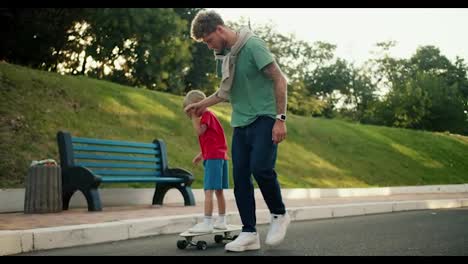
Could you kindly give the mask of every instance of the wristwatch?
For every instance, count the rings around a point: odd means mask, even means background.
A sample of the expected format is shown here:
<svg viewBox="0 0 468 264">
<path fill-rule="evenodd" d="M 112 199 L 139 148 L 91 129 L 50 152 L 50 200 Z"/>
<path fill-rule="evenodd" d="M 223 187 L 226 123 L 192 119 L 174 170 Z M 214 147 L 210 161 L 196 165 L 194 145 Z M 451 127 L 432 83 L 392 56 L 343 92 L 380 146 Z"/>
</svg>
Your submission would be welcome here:
<svg viewBox="0 0 468 264">
<path fill-rule="evenodd" d="M 276 119 L 283 121 L 283 122 L 286 121 L 286 115 L 284 114 L 278 114 L 277 116 L 276 114 Z"/>
</svg>

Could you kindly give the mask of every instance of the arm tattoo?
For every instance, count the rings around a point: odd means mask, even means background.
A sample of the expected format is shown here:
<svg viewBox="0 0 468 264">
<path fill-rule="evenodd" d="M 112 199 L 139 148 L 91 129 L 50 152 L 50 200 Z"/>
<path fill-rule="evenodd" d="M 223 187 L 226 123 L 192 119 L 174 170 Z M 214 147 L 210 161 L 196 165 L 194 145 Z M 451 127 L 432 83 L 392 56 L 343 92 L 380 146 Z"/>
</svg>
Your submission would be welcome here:
<svg viewBox="0 0 468 264">
<path fill-rule="evenodd" d="M 279 67 L 276 62 L 272 62 L 263 69 L 264 74 L 274 82 L 275 95 L 276 99 L 276 104 L 277 114 L 285 114 L 287 107 L 287 83 L 286 79 L 284 75 Z"/>
</svg>

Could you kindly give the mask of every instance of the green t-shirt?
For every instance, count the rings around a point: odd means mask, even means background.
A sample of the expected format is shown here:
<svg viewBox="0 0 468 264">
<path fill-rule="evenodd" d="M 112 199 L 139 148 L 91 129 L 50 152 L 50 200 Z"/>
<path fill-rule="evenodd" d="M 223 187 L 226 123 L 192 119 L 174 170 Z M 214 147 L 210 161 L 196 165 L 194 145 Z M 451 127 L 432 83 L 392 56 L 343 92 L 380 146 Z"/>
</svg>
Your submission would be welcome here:
<svg viewBox="0 0 468 264">
<path fill-rule="evenodd" d="M 232 108 L 231 124 L 234 128 L 248 125 L 255 121 L 258 117 L 263 115 L 275 118 L 276 114 L 276 99 L 274 91 L 273 81 L 267 77 L 262 71 L 264 67 L 275 60 L 267 47 L 265 42 L 258 37 L 252 36 L 245 44 L 238 54 L 237 58 L 234 78 L 230 93 L 230 101 Z M 217 64 L 217 71 L 218 77 L 221 77 L 221 66 L 222 62 L 218 59 Z"/>
</svg>

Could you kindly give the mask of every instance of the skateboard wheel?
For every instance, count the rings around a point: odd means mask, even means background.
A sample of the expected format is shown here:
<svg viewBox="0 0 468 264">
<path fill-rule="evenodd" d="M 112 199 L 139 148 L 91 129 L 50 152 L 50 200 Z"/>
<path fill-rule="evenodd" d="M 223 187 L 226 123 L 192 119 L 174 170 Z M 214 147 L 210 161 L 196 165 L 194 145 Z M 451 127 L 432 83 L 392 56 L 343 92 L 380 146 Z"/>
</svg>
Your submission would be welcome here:
<svg viewBox="0 0 468 264">
<path fill-rule="evenodd" d="M 198 241 L 197 244 L 197 249 L 202 250 L 206 250 L 207 248 L 207 243 L 204 241 Z"/>
<path fill-rule="evenodd" d="M 214 238 L 215 242 L 218 243 L 222 243 L 223 239 L 223 236 L 221 235 L 215 235 Z"/>
<path fill-rule="evenodd" d="M 177 247 L 180 249 L 184 249 L 188 246 L 188 242 L 185 240 L 178 240 L 177 243 Z"/>
</svg>

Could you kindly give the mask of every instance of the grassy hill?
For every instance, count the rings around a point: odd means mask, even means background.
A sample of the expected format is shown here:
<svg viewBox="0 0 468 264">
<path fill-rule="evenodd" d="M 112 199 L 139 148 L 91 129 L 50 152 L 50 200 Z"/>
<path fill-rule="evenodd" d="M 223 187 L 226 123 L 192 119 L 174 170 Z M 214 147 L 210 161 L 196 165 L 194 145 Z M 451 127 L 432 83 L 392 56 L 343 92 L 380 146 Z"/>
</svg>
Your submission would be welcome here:
<svg viewBox="0 0 468 264">
<path fill-rule="evenodd" d="M 57 130 L 67 130 L 76 136 L 141 141 L 151 141 L 156 138 L 164 139 L 168 147 L 169 163 L 170 167 L 182 167 L 192 171 L 196 177 L 194 188 L 202 188 L 202 166 L 192 166 L 191 160 L 199 152 L 198 142 L 190 123 L 182 111 L 182 97 L 169 94 L 124 86 L 109 82 L 84 77 L 64 76 L 0 62 L 0 137 L 0 188 L 22 187 L 27 170 L 31 160 L 50 158 L 59 160 L 56 139 Z M 468 138 L 455 135 L 364 125 L 335 120 L 330 120 L 290 115 L 288 122 L 288 139 L 280 144 L 277 168 L 282 186 L 286 188 L 394 186 L 405 185 L 451 184 L 468 183 Z M 221 120 L 227 134 L 228 142 L 231 147 L 232 129 L 229 125 L 231 107 L 227 103 L 212 108 Z M 136 187 L 145 185 L 129 184 Z"/>
</svg>

